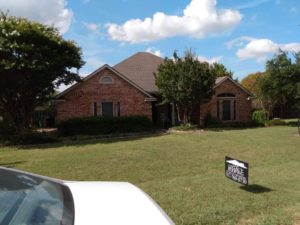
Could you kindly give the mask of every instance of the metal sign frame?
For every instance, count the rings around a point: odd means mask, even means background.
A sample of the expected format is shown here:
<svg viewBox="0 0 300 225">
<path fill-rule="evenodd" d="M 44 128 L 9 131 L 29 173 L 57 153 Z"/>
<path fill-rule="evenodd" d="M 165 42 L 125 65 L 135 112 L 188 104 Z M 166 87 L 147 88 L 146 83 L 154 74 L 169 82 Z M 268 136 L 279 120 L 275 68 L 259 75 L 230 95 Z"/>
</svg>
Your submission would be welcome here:
<svg viewBox="0 0 300 225">
<path fill-rule="evenodd" d="M 246 162 L 239 160 L 226 156 L 225 157 L 225 176 L 233 181 L 244 185 L 248 185 L 249 181 L 249 176 L 248 178 L 249 172 L 249 164 Z"/>
</svg>

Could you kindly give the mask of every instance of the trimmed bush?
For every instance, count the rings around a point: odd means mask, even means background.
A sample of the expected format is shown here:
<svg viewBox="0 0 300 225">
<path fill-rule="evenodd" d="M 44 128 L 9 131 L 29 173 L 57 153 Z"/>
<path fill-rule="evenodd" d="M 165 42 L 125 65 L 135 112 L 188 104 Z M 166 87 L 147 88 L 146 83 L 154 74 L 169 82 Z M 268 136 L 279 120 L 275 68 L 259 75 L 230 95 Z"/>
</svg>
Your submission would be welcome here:
<svg viewBox="0 0 300 225">
<path fill-rule="evenodd" d="M 221 121 L 217 118 L 212 116 L 210 112 L 209 112 L 207 113 L 206 114 L 204 120 L 204 126 L 207 127 L 212 127 L 221 125 Z"/>
<path fill-rule="evenodd" d="M 6 123 L 0 123 L 0 140 L 2 144 L 9 145 L 20 145 L 37 144 L 41 144 L 58 142 L 59 140 L 55 135 L 46 133 L 42 133 L 30 130 L 30 129 L 22 131 L 23 132 L 17 132 L 15 128 L 12 126 Z"/>
<path fill-rule="evenodd" d="M 41 132 L 31 131 L 33 130 L 28 130 L 20 134 L 19 134 L 13 138 L 15 139 L 10 141 L 11 144 L 13 144 L 28 145 L 43 144 L 59 142 L 60 140 L 52 134 L 45 133 Z"/>
<path fill-rule="evenodd" d="M 255 110 L 252 114 L 252 121 L 253 121 L 259 124 L 264 124 L 267 120 L 268 122 L 268 114 L 266 110 Z"/>
<path fill-rule="evenodd" d="M 127 117 L 86 117 L 74 118 L 64 121 L 60 122 L 58 126 L 58 133 L 63 136 L 84 135 L 100 135 L 120 133 L 126 133 L 141 132 L 150 131 L 154 128 L 151 122 L 147 117 L 143 116 L 129 116 Z"/>
<path fill-rule="evenodd" d="M 283 120 L 279 119 L 272 119 L 274 120 L 270 120 L 265 122 L 265 126 L 283 126 L 288 124 Z"/>
</svg>

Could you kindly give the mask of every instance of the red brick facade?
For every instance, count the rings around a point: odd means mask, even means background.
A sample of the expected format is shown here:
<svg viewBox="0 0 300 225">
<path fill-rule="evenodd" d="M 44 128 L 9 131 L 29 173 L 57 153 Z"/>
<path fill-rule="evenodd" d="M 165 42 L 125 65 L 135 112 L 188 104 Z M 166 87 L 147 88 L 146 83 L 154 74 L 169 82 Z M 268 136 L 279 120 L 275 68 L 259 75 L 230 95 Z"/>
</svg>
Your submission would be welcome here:
<svg viewBox="0 0 300 225">
<path fill-rule="evenodd" d="M 60 97 L 65 101 L 57 103 L 56 107 L 58 120 L 63 120 L 75 117 L 88 116 L 93 116 L 96 111 L 98 116 L 102 116 L 102 103 L 112 103 L 113 107 L 113 115 L 118 116 L 141 115 L 146 116 L 150 119 L 152 119 L 152 107 L 151 102 L 145 101 L 145 98 L 150 97 L 119 76 L 114 71 L 107 68 L 104 68 L 83 82 L 66 92 Z M 100 79 L 104 77 L 112 77 L 112 83 L 101 83 Z M 97 110 L 94 110 L 95 102 L 97 106 Z"/>
<path fill-rule="evenodd" d="M 210 102 L 200 105 L 200 113 L 199 118 L 202 124 L 207 113 L 210 113 L 212 117 L 217 118 L 224 122 L 247 122 L 251 120 L 251 110 L 252 112 L 251 96 L 242 88 L 233 81 L 229 79 L 227 79 L 215 87 L 215 93 L 212 98 Z M 227 105 L 227 114 L 228 118 L 222 118 L 226 116 L 226 112 L 223 113 L 224 108 L 226 111 L 226 103 Z"/>
<path fill-rule="evenodd" d="M 57 96 L 58 101 L 56 105 L 57 115 L 57 120 L 64 120 L 75 117 L 96 116 L 128 116 L 139 115 L 146 116 L 156 124 L 164 127 L 176 122 L 174 110 L 170 105 L 160 105 L 161 100 L 160 96 L 156 96 L 157 92 L 154 75 L 159 65 L 163 62 L 162 58 L 153 55 L 149 53 L 137 53 L 113 67 L 105 65 L 97 70 L 87 77 L 80 83 L 75 85 L 64 92 Z M 197 107 L 193 111 L 193 116 L 194 122 L 203 124 L 205 116 L 210 113 L 212 117 L 217 118 L 221 121 L 226 122 L 248 122 L 251 118 L 251 110 L 252 112 L 251 100 L 252 94 L 230 78 L 228 77 L 218 77 L 214 89 L 215 93 L 210 101 Z M 157 99 L 153 98 L 155 94 Z"/>
</svg>

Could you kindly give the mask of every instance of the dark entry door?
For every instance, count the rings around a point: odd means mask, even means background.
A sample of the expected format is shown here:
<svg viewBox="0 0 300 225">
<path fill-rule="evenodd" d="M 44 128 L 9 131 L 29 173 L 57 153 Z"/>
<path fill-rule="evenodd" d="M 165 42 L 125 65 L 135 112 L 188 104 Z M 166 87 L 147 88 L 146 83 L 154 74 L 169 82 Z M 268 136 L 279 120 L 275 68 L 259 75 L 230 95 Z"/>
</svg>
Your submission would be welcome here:
<svg viewBox="0 0 300 225">
<path fill-rule="evenodd" d="M 223 100 L 223 120 L 231 120 L 231 102 L 229 100 L 225 100 L 224 102 Z"/>
</svg>

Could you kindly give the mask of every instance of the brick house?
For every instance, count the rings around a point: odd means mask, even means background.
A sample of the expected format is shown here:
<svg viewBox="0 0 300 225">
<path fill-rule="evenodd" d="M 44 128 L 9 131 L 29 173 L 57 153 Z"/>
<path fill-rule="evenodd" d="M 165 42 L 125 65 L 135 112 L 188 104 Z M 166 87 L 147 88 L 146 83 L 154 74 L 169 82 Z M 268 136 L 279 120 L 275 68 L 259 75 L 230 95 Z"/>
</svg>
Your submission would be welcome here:
<svg viewBox="0 0 300 225">
<path fill-rule="evenodd" d="M 58 95 L 56 100 L 57 120 L 64 120 L 74 117 L 91 116 L 119 116 L 142 115 L 146 116 L 158 125 L 162 125 L 175 123 L 175 111 L 172 105 L 158 105 L 159 97 L 157 88 L 155 85 L 154 73 L 159 65 L 165 60 L 150 53 L 139 52 L 114 66 L 104 65 L 86 77 L 83 81 L 72 86 Z M 204 118 L 207 113 L 225 122 L 230 121 L 246 122 L 250 120 L 251 116 L 251 104 L 252 94 L 238 83 L 228 77 L 221 77 L 216 80 L 215 90 L 215 94 L 209 102 L 201 105 L 195 109 L 194 116 L 194 121 L 202 123 Z"/>
</svg>

